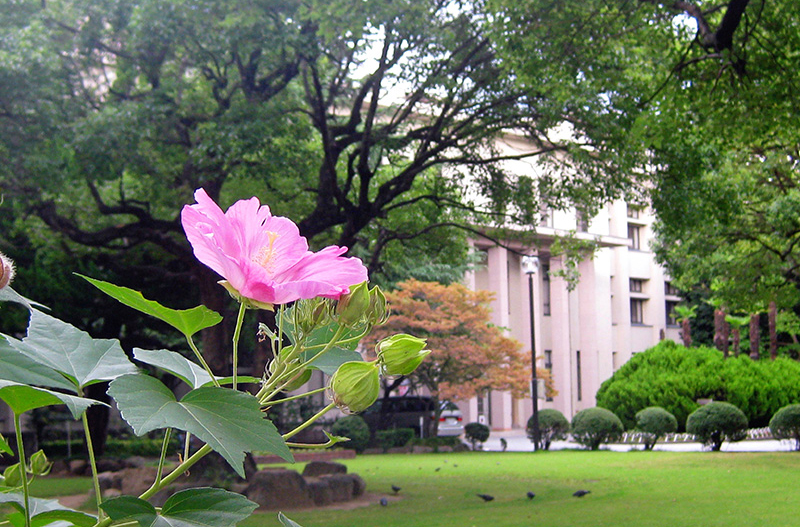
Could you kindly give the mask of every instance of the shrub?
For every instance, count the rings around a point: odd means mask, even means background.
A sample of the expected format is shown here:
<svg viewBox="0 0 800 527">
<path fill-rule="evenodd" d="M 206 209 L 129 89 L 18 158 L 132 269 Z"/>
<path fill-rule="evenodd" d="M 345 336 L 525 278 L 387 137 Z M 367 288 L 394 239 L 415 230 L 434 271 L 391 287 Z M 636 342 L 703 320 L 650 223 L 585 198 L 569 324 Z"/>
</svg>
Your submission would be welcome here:
<svg viewBox="0 0 800 527">
<path fill-rule="evenodd" d="M 792 404 L 782 408 L 770 419 L 769 427 L 774 437 L 781 439 L 795 439 L 795 450 L 800 451 L 800 404 Z"/>
<path fill-rule="evenodd" d="M 652 450 L 658 439 L 669 433 L 674 433 L 677 429 L 677 421 L 674 415 L 663 408 L 659 407 L 648 407 L 636 413 L 636 429 L 643 433 L 645 450 Z"/>
<path fill-rule="evenodd" d="M 375 435 L 378 443 L 384 452 L 393 447 L 401 447 L 406 445 L 414 438 L 415 434 L 414 430 L 410 428 L 397 428 L 395 429 L 381 430 L 377 431 Z"/>
<path fill-rule="evenodd" d="M 612 412 L 606 409 L 596 407 L 586 409 L 579 412 L 573 417 L 571 429 L 571 435 L 575 441 L 593 450 L 597 450 L 601 444 L 617 440 L 620 438 L 624 430 L 621 420 Z"/>
<path fill-rule="evenodd" d="M 570 426 L 569 422 L 566 418 L 560 411 L 553 409 L 543 409 L 538 412 L 538 418 L 540 437 L 540 445 L 543 449 L 549 450 L 552 440 L 566 439 Z M 533 432 L 533 415 L 527 422 L 527 436 L 532 442 L 534 441 Z"/>
<path fill-rule="evenodd" d="M 686 425 L 687 432 L 693 435 L 704 444 L 710 446 L 713 451 L 719 451 L 723 441 L 740 441 L 746 437 L 748 422 L 747 418 L 741 410 L 732 404 L 724 402 L 712 402 L 699 408 L 688 417 Z"/>
<path fill-rule="evenodd" d="M 476 444 L 485 442 L 490 437 L 490 429 L 485 425 L 477 422 L 467 423 L 464 429 L 466 439 L 471 443 L 473 451 L 476 449 Z"/>
<path fill-rule="evenodd" d="M 370 437 L 370 431 L 365 421 L 361 417 L 354 415 L 350 415 L 339 419 L 332 425 L 331 432 L 333 435 L 346 437 L 351 440 L 341 444 L 346 448 L 352 449 L 362 453 L 368 444 Z"/>
</svg>

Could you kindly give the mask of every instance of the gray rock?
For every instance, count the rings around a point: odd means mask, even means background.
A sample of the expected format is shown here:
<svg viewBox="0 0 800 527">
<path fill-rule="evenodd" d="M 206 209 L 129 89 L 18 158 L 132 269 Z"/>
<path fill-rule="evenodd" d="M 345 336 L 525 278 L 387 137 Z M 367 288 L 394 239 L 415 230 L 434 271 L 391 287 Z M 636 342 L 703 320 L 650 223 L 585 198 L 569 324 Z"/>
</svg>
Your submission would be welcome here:
<svg viewBox="0 0 800 527">
<path fill-rule="evenodd" d="M 339 474 L 335 475 L 325 476 L 320 479 L 325 479 L 331 489 L 332 499 L 335 502 L 345 502 L 353 499 L 355 483 L 351 475 L 345 474 Z"/>
<path fill-rule="evenodd" d="M 331 504 L 333 501 L 333 496 L 331 488 L 326 478 L 319 479 L 311 478 L 307 482 L 309 493 L 316 506 L 323 506 Z"/>
<path fill-rule="evenodd" d="M 246 493 L 247 498 L 257 503 L 262 507 L 270 509 L 309 507 L 314 505 L 314 501 L 310 495 L 306 481 L 297 471 L 283 469 L 263 470 L 256 473 L 248 486 Z"/>
<path fill-rule="evenodd" d="M 340 463 L 325 461 L 313 461 L 308 463 L 307 463 L 303 471 L 303 477 L 315 477 L 338 474 L 347 474 L 347 469 L 346 465 Z"/>
</svg>

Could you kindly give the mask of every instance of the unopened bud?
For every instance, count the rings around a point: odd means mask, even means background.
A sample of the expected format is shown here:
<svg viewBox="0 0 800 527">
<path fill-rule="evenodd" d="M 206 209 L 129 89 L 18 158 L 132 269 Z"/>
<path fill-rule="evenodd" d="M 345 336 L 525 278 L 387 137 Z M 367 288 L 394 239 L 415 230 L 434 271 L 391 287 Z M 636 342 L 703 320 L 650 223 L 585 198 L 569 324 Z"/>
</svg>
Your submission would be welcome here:
<svg viewBox="0 0 800 527">
<path fill-rule="evenodd" d="M 4 483 L 5 486 L 14 488 L 22 486 L 22 482 L 23 472 L 20 463 L 16 463 L 6 468 L 3 473 Z"/>
<path fill-rule="evenodd" d="M 287 384 L 283 386 L 282 390 L 288 391 L 292 391 L 297 389 L 308 382 L 312 374 L 312 370 L 307 368 L 294 372 L 292 380 Z"/>
<path fill-rule="evenodd" d="M 0 253 L 0 289 L 2 289 L 10 284 L 14 277 L 15 273 L 15 269 L 14 264 L 12 260 L 2 253 Z"/>
<path fill-rule="evenodd" d="M 350 288 L 350 292 L 340 298 L 336 310 L 337 320 L 340 325 L 350 327 L 356 325 L 365 315 L 370 306 L 370 294 L 367 286 L 367 282 L 362 282 Z"/>
<path fill-rule="evenodd" d="M 36 476 L 45 476 L 49 473 L 52 466 L 52 462 L 49 462 L 45 454 L 42 450 L 40 450 L 30 456 L 30 473 Z"/>
<path fill-rule="evenodd" d="M 384 339 L 377 344 L 376 349 L 378 360 L 381 364 L 383 371 L 386 375 L 408 375 L 415 371 L 425 357 L 432 352 L 425 349 L 426 341 L 422 339 L 406 334 L 397 334 Z"/>
<path fill-rule="evenodd" d="M 369 314 L 370 322 L 375 325 L 381 325 L 385 323 L 388 318 L 388 310 L 386 297 L 382 291 L 377 285 L 370 290 L 370 299 Z"/>
<path fill-rule="evenodd" d="M 297 301 L 293 308 L 293 319 L 295 327 L 299 329 L 302 333 L 307 335 L 316 329 L 329 323 L 330 321 L 330 300 L 320 297 L 316 297 L 312 299 L 302 299 Z"/>
<path fill-rule="evenodd" d="M 369 407 L 377 400 L 380 390 L 379 369 L 377 363 L 354 361 L 341 364 L 331 379 L 330 387 L 334 403 L 342 410 L 349 413 L 358 413 Z"/>
</svg>

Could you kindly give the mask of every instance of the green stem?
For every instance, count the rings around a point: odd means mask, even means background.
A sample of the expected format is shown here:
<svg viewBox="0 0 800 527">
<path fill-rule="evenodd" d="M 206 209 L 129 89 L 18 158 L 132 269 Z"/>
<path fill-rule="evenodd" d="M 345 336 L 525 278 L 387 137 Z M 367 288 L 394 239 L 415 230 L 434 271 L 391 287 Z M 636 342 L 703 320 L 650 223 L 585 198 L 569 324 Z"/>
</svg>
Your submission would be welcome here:
<svg viewBox="0 0 800 527">
<path fill-rule="evenodd" d="M 186 432 L 184 447 L 184 451 L 183 458 L 185 460 L 189 458 L 190 446 L 192 433 Z"/>
<path fill-rule="evenodd" d="M 160 457 L 157 470 L 156 481 L 158 484 L 161 480 L 163 471 L 164 463 L 172 430 L 171 428 L 166 428 L 165 434 Z"/>
<path fill-rule="evenodd" d="M 213 382 L 216 387 L 220 387 L 220 384 L 216 378 L 216 377 L 211 369 L 204 359 L 201 353 L 194 342 L 191 336 L 187 336 L 187 341 L 190 347 L 193 351 L 198 359 L 205 370 L 210 376 Z"/>
<path fill-rule="evenodd" d="M 212 449 L 208 444 L 204 445 L 196 452 L 192 456 L 176 467 L 173 471 L 158 482 L 153 484 L 150 488 L 139 496 L 140 499 L 147 500 L 160 490 L 174 481 L 184 473 L 203 457 L 212 451 Z"/>
<path fill-rule="evenodd" d="M 335 403 L 331 403 L 304 423 L 299 426 L 290 432 L 282 436 L 284 440 L 287 440 L 306 428 L 329 411 L 336 407 Z"/>
<path fill-rule="evenodd" d="M 311 395 L 322 392 L 326 391 L 328 387 L 323 387 L 318 389 L 317 389 L 301 394 L 281 399 L 272 401 L 269 402 L 269 406 L 272 406 L 286 402 L 302 398 Z"/>
<path fill-rule="evenodd" d="M 103 519 L 104 514 L 100 506 L 102 502 L 102 497 L 99 482 L 96 462 L 94 450 L 88 423 L 88 418 L 85 410 L 82 415 L 82 420 L 90 464 L 96 497 L 96 502 L 98 513 L 98 519 Z"/>
<path fill-rule="evenodd" d="M 233 337 L 233 359 L 232 357 L 233 365 L 233 379 L 232 386 L 233 390 L 237 390 L 238 357 L 238 346 L 245 313 L 246 311 L 246 307 L 244 303 L 240 303 L 240 305 Z"/>
<path fill-rule="evenodd" d="M 31 527 L 31 523 L 29 499 L 29 494 L 26 464 L 20 419 L 20 415 L 14 412 L 14 421 L 18 456 L 20 465 L 24 500 L 25 516 L 25 527 Z"/>
</svg>

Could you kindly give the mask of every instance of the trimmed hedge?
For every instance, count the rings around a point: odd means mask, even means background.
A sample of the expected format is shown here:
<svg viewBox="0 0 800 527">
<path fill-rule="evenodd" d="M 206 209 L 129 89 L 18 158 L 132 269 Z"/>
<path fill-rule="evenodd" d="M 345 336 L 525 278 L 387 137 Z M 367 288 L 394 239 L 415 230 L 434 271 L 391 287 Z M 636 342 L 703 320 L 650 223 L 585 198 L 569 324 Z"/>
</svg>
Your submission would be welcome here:
<svg viewBox="0 0 800 527">
<path fill-rule="evenodd" d="M 389 448 L 398 447 L 402 447 L 409 443 L 415 436 L 415 431 L 411 428 L 395 428 L 397 429 L 380 430 L 375 433 L 376 440 L 379 446 L 386 452 Z"/>
<path fill-rule="evenodd" d="M 464 430 L 466 438 L 471 444 L 474 451 L 476 447 L 476 444 L 485 442 L 490 437 L 490 431 L 489 427 L 483 424 L 474 422 L 466 424 Z"/>
<path fill-rule="evenodd" d="M 718 350 L 706 347 L 686 348 L 672 341 L 665 340 L 645 352 L 635 355 L 606 381 L 601 385 L 596 397 L 598 406 L 611 410 L 620 418 L 627 429 L 633 429 L 636 423 L 635 414 L 641 410 L 655 405 L 664 408 L 676 417 L 680 432 L 689 415 L 700 407 L 696 400 L 704 398 L 729 402 L 743 411 L 754 428 L 767 426 L 771 417 L 782 407 L 800 400 L 800 363 L 787 358 L 772 360 L 753 361 L 744 355 L 726 360 Z"/>
<path fill-rule="evenodd" d="M 724 440 L 733 442 L 745 439 L 747 435 L 748 421 L 744 413 L 737 407 L 729 403 L 715 401 L 699 408 L 688 417 L 686 425 L 687 432 L 693 435 L 704 444 L 710 446 L 712 451 L 719 451 Z"/>
<path fill-rule="evenodd" d="M 552 441 L 566 439 L 570 429 L 570 424 L 566 417 L 559 411 L 554 409 L 543 409 L 538 411 L 538 418 L 541 447 L 545 450 L 549 450 Z M 534 443 L 533 430 L 533 415 L 528 421 L 526 431 L 529 439 Z"/>
<path fill-rule="evenodd" d="M 620 419 L 612 412 L 603 408 L 594 407 L 579 411 L 573 418 L 571 426 L 571 434 L 574 440 L 592 450 L 597 450 L 601 444 L 615 441 L 621 438 L 624 428 Z"/>
<path fill-rule="evenodd" d="M 370 439 L 370 430 L 364 419 L 356 415 L 349 415 L 341 418 L 334 422 L 331 428 L 331 435 L 347 437 L 351 440 L 340 444 L 345 448 L 352 449 L 360 453 L 367 447 Z"/>
<path fill-rule="evenodd" d="M 663 408 L 659 407 L 648 407 L 636 413 L 636 430 L 643 432 L 645 450 L 651 450 L 659 439 L 669 433 L 674 433 L 677 429 L 677 421 L 674 415 Z"/>
<path fill-rule="evenodd" d="M 771 419 L 769 425 L 770 430 L 775 438 L 782 439 L 795 439 L 795 450 L 800 451 L 800 404 L 793 404 L 781 408 Z"/>
</svg>

